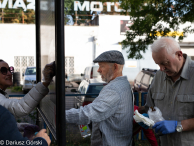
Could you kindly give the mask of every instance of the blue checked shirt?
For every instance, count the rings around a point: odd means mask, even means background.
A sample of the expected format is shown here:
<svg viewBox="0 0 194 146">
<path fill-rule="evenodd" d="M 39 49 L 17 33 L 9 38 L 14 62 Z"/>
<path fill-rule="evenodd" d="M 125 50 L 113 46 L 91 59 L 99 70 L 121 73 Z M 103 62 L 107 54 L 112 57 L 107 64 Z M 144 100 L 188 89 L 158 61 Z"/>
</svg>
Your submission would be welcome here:
<svg viewBox="0 0 194 146">
<path fill-rule="evenodd" d="M 130 146 L 132 142 L 131 143 L 133 124 L 133 110 L 132 95 L 131 88 L 126 76 L 122 76 L 116 78 L 108 83 L 101 91 L 98 97 L 90 104 L 79 109 L 74 109 L 66 110 L 66 121 L 69 123 L 75 123 L 81 125 L 85 125 L 90 123 L 91 121 L 99 123 L 99 128 L 102 133 L 102 140 L 103 146 Z"/>
</svg>

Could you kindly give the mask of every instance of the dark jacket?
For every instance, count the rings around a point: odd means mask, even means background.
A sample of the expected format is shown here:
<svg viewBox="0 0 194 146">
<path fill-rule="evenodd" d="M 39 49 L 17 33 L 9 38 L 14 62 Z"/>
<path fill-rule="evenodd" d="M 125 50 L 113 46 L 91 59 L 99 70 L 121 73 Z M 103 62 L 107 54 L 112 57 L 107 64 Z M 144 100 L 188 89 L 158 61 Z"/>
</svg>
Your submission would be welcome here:
<svg viewBox="0 0 194 146">
<path fill-rule="evenodd" d="M 48 146 L 48 145 L 45 139 L 40 137 L 36 138 L 32 141 L 28 140 L 26 137 L 24 138 L 19 131 L 17 127 L 16 121 L 14 117 L 7 109 L 0 105 L 0 145 L 6 145 L 19 146 L 23 145 L 26 146 L 28 145 L 35 146 L 39 145 L 44 146 Z"/>
</svg>

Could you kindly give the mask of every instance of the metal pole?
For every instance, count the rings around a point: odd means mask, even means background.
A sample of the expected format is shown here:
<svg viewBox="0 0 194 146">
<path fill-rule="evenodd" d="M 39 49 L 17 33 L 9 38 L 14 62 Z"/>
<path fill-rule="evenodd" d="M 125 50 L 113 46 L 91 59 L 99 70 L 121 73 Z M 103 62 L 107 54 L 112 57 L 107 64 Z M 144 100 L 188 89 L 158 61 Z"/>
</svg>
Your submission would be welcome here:
<svg viewBox="0 0 194 146">
<path fill-rule="evenodd" d="M 96 38 L 97 37 L 93 36 L 93 61 L 95 59 L 96 55 Z M 93 64 L 95 64 L 94 62 Z"/>
<path fill-rule="evenodd" d="M 4 23 L 4 13 L 2 8 L 2 23 Z"/>
<path fill-rule="evenodd" d="M 58 146 L 65 146 L 66 144 L 66 129 L 65 102 L 65 71 L 64 66 L 65 68 L 65 64 L 64 42 L 64 0 L 59 0 L 55 1 L 55 51 L 56 71 L 56 84 L 55 82 L 56 88 L 56 128 L 57 140 Z"/>
<path fill-rule="evenodd" d="M 22 22 L 24 25 L 24 12 L 22 10 Z"/>
<path fill-rule="evenodd" d="M 35 17 L 36 35 L 35 33 L 36 39 L 35 37 L 36 41 L 36 81 L 37 83 L 41 81 L 41 52 L 40 37 L 40 2 L 41 1 L 37 0 L 35 2 Z M 36 125 L 40 126 L 39 112 L 37 112 L 36 123 Z M 39 104 L 38 107 L 39 109 Z"/>
<path fill-rule="evenodd" d="M 75 23 L 77 26 L 77 11 L 75 11 Z"/>
<path fill-rule="evenodd" d="M 139 107 L 141 107 L 141 91 L 137 92 L 139 93 Z M 141 130 L 139 133 L 139 140 L 141 140 Z"/>
</svg>

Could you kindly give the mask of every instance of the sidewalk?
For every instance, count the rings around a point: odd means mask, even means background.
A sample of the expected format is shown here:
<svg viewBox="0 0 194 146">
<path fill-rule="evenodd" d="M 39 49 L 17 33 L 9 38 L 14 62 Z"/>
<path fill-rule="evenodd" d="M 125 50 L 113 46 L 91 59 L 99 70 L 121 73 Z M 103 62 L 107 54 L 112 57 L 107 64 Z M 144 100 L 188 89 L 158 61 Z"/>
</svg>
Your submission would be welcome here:
<svg viewBox="0 0 194 146">
<path fill-rule="evenodd" d="M 9 95 L 18 95 L 23 94 L 22 90 L 21 92 L 12 92 L 11 89 L 6 89 L 5 92 Z"/>
<path fill-rule="evenodd" d="M 78 88 L 79 85 L 77 83 L 68 81 L 65 81 L 65 87 L 72 88 Z"/>
</svg>

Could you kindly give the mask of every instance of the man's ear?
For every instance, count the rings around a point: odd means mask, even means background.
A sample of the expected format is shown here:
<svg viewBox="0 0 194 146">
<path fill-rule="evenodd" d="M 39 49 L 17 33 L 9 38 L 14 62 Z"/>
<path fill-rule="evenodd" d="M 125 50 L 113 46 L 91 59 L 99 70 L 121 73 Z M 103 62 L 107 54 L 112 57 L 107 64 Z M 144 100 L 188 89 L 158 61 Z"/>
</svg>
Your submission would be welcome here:
<svg viewBox="0 0 194 146">
<path fill-rule="evenodd" d="M 179 60 L 183 57 L 183 55 L 182 51 L 177 51 L 177 53 Z"/>
<path fill-rule="evenodd" d="M 114 63 L 114 70 L 118 70 L 118 64 Z"/>
</svg>

